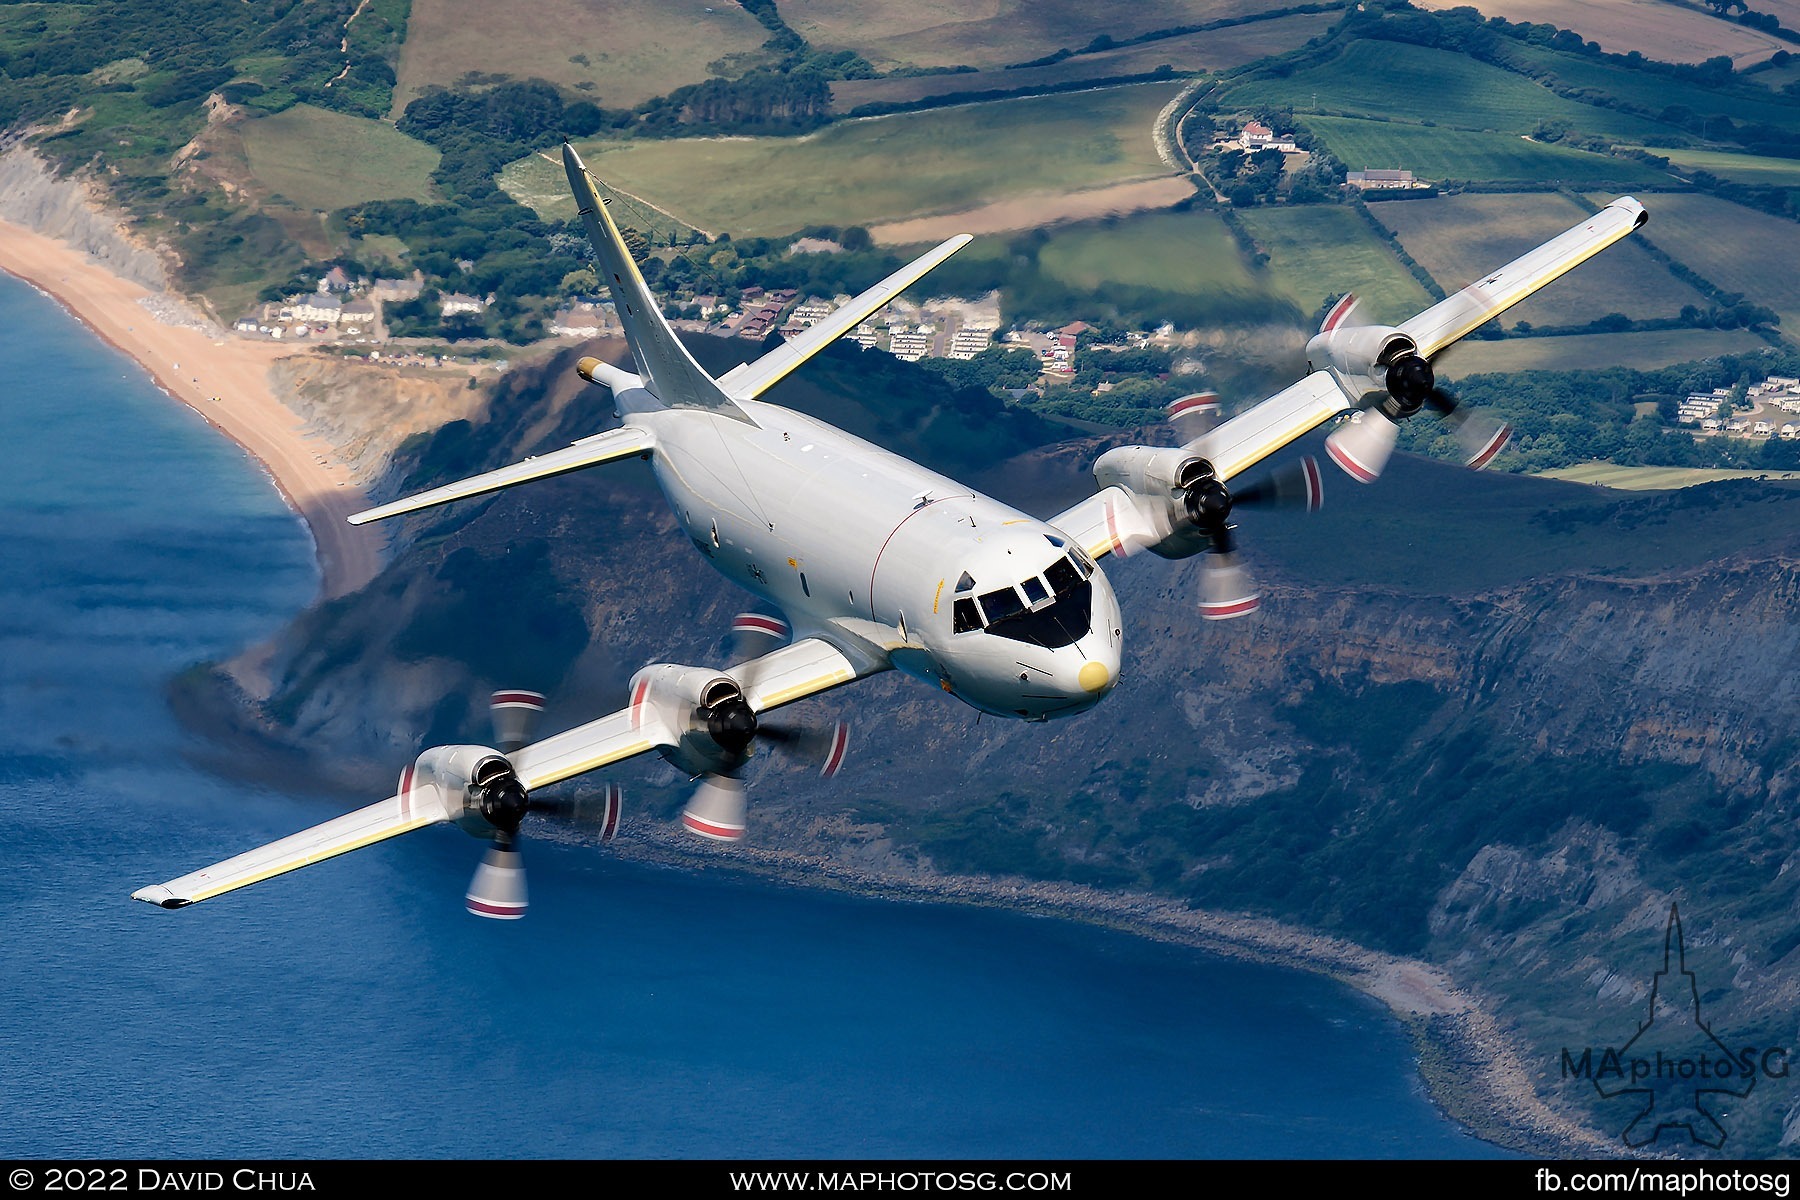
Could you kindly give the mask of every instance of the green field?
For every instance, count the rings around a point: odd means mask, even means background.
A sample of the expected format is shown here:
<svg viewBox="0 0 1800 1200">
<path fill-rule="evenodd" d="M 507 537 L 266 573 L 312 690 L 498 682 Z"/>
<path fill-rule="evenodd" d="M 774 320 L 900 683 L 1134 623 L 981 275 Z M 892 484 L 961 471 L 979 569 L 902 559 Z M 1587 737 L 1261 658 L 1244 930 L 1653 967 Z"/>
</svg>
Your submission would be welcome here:
<svg viewBox="0 0 1800 1200">
<path fill-rule="evenodd" d="M 1742 294 L 1747 301 L 1774 309 L 1780 316 L 1785 338 L 1793 342 L 1800 334 L 1800 225 L 1703 194 L 1667 193 L 1640 197 L 1653 216 L 1640 234 L 1721 289 Z"/>
<path fill-rule="evenodd" d="M 1642 186 L 1667 181 L 1668 175 L 1640 162 L 1554 145 L 1535 143 L 1517 134 L 1471 131 L 1351 118 L 1307 116 L 1301 119 L 1349 169 L 1411 169 L 1418 178 L 1440 183 L 1447 181 L 1530 184 L 1553 183 L 1571 186 Z"/>
<path fill-rule="evenodd" d="M 1220 97 L 1223 105 L 1292 105 L 1308 125 L 1307 112 L 1321 112 L 1360 117 L 1388 117 L 1415 123 L 1423 119 L 1457 129 L 1517 134 L 1530 133 L 1542 120 L 1564 120 L 1583 132 L 1636 140 L 1667 132 L 1667 127 L 1638 117 L 1569 100 L 1520 75 L 1452 52 L 1393 42 L 1357 40 L 1329 61 L 1278 79 L 1255 79 L 1227 88 Z"/>
<path fill-rule="evenodd" d="M 993 68 L 1033 61 L 1063 49 L 1081 49 L 1102 31 L 1119 41 L 1161 30 L 1180 28 L 1253 13 L 1269 7 L 1257 0 L 1144 0 L 1128 5 L 1110 5 L 1100 10 L 1080 0 L 886 0 L 809 0 L 780 6 L 787 24 L 818 49 L 853 49 L 884 71 L 900 66 Z"/>
<path fill-rule="evenodd" d="M 1540 477 L 1624 490 L 1670 490 L 1729 479 L 1747 479 L 1791 480 L 1800 479 L 1800 472 L 1773 472 L 1742 470 L 1662 467 L 1627 467 L 1601 462 L 1597 462 L 1537 473 Z"/>
<path fill-rule="evenodd" d="M 747 55 L 746 65 L 766 58 L 760 47 L 769 34 L 740 4 L 725 0 L 623 0 L 534 0 L 528 5 L 491 4 L 480 0 L 412 0 L 395 90 L 395 114 L 429 85 L 453 86 L 469 72 L 544 79 L 610 108 L 629 107 L 718 73 L 712 64 L 733 55 Z"/>
<path fill-rule="evenodd" d="M 1296 15 L 1168 38 L 1072 57 L 1061 62 L 1038 67 L 838 81 L 832 84 L 833 110 L 845 113 L 867 103 L 910 104 L 926 98 L 1065 86 L 1073 82 L 1148 73 L 1167 63 L 1178 75 L 1227 69 L 1293 49 L 1329 28 L 1339 14 L 1330 12 Z"/>
<path fill-rule="evenodd" d="M 1062 192 L 1168 172 L 1153 148 L 1151 129 L 1155 116 L 1182 85 L 1159 82 L 839 123 L 803 138 L 720 138 L 586 143 L 580 150 L 597 177 L 650 202 L 698 229 L 742 235 L 776 236 L 811 225 L 871 225 L 934 213 L 954 212 L 1015 197 Z M 548 217 L 573 215 L 561 167 L 534 155 L 506 167 L 500 179 L 507 191 Z"/>
<path fill-rule="evenodd" d="M 1617 365 L 1647 370 L 1728 354 L 1752 353 L 1769 345 L 1753 334 L 1742 330 L 1677 329 L 1673 330 L 1461 341 L 1434 360 L 1445 380 L 1481 374 L 1510 373 L 1531 370 L 1583 370 Z"/>
<path fill-rule="evenodd" d="M 1039 253 L 1039 263 L 1047 275 L 1081 289 L 1097 289 L 1112 283 L 1184 294 L 1260 291 L 1263 286 L 1248 269 L 1234 239 L 1216 213 L 1151 213 L 1111 224 L 1084 226 L 1054 234 Z"/>
<path fill-rule="evenodd" d="M 1650 152 L 1667 158 L 1680 167 L 1706 171 L 1720 178 L 1751 185 L 1786 187 L 1800 186 L 1800 160 L 1725 152 L 1655 147 Z"/>
<path fill-rule="evenodd" d="M 1584 220 L 1587 211 L 1564 195 L 1553 193 L 1512 194 L 1469 194 L 1371 205 L 1371 212 L 1397 235 L 1410 256 L 1423 266 L 1446 291 L 1454 291 Z M 1707 297 L 1673 276 L 1630 236 L 1509 310 L 1501 319 L 1508 327 L 1523 320 L 1534 326 L 1579 326 L 1615 311 L 1638 320 L 1676 316 L 1684 305 L 1707 307 Z"/>
<path fill-rule="evenodd" d="M 1354 210 L 1334 204 L 1285 208 L 1259 208 L 1243 211 L 1239 217 L 1270 258 L 1268 269 L 1271 287 L 1292 301 L 1304 313 L 1311 313 L 1329 296 L 1355 291 L 1361 301 L 1358 318 L 1372 322 L 1400 322 L 1432 304 L 1432 297 Z"/>
<path fill-rule="evenodd" d="M 1790 128 L 1800 125 L 1800 100 L 1773 96 L 1753 81 L 1764 77 L 1760 74 L 1722 88 L 1713 88 L 1648 71 L 1622 70 L 1606 62 L 1513 42 L 1508 47 L 1514 60 L 1554 74 L 1564 84 L 1603 93 L 1654 114 L 1672 106 L 1684 106 L 1701 115 L 1726 114 L 1738 123 L 1763 123 Z"/>
<path fill-rule="evenodd" d="M 250 170 L 270 191 L 301 209 L 328 211 L 372 200 L 410 198 L 426 201 L 435 199 L 429 177 L 440 161 L 438 150 L 400 133 L 385 123 L 298 104 L 277 114 L 246 122 L 241 131 Z"/>
</svg>

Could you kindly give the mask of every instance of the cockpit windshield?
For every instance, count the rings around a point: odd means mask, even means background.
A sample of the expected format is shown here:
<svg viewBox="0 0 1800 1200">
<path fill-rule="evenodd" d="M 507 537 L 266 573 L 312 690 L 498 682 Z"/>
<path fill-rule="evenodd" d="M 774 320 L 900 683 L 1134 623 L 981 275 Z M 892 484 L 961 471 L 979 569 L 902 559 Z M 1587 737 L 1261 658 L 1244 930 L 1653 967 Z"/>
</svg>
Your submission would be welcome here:
<svg viewBox="0 0 1800 1200">
<path fill-rule="evenodd" d="M 992 635 L 1051 648 L 1067 646 L 1088 633 L 1091 622 L 1093 563 L 1077 548 L 1071 547 L 1069 552 L 1051 562 L 1040 575 L 1027 576 L 1016 586 L 1010 585 L 981 593 L 977 599 L 961 595 L 953 601 L 953 633 L 984 631 Z M 963 579 L 970 586 L 957 588 L 959 592 L 973 591 L 973 582 L 965 572 Z"/>
</svg>

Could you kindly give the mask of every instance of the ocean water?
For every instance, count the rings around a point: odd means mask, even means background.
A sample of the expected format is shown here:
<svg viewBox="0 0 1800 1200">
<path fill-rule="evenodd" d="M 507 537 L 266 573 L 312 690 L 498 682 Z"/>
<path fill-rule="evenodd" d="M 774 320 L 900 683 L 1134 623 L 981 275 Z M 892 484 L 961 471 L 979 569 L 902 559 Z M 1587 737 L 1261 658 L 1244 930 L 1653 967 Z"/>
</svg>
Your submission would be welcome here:
<svg viewBox="0 0 1800 1200">
<path fill-rule="evenodd" d="M 1496 1152 L 1443 1119 L 1427 1100 L 1401 1028 L 1367 998 L 1305 973 L 1245 965 L 1056 920 L 937 904 L 877 901 L 775 885 L 722 872 L 648 867 L 575 845 L 529 844 L 533 913 L 520 923 L 468 918 L 460 898 L 481 846 L 452 828 L 426 830 L 175 913 L 130 901 L 131 892 L 337 814 L 343 801 L 244 785 L 207 774 L 162 698 L 171 675 L 268 635 L 309 600 L 317 583 L 309 539 L 258 467 L 40 294 L 0 274 L 0 443 L 0 765 L 11 883 L 0 917 L 0 1156 L 31 1158 L 547 1159 L 1138 1159 L 1487 1156 Z"/>
</svg>

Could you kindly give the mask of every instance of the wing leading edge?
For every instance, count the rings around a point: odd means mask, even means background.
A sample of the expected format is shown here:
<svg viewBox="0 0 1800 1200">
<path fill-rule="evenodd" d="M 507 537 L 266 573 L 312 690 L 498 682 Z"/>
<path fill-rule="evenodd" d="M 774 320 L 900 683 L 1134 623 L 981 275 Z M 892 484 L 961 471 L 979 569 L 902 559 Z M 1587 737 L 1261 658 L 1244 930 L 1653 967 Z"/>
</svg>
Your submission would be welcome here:
<svg viewBox="0 0 1800 1200">
<path fill-rule="evenodd" d="M 131 898 L 169 909 L 180 908 L 428 826 L 463 818 L 462 798 L 439 787 L 409 786 L 414 772 L 409 768 L 399 794 L 172 880 L 138 889 Z M 524 747 L 507 756 L 527 792 L 653 751 L 679 732 L 662 729 L 659 722 L 643 720 L 629 707 Z M 860 665 L 820 638 L 804 638 L 724 672 L 740 680 L 751 707 L 760 713 L 824 691 L 885 668 L 887 663 L 864 659 Z"/>
</svg>

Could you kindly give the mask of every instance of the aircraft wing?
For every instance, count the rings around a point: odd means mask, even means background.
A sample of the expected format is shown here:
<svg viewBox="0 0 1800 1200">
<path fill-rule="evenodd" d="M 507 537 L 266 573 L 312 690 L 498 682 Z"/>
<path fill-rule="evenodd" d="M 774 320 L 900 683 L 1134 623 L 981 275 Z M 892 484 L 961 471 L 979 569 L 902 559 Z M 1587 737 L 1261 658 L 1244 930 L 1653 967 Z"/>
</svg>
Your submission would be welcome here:
<svg viewBox="0 0 1800 1200">
<path fill-rule="evenodd" d="M 1187 444 L 1185 448 L 1210 461 L 1219 480 L 1230 480 L 1353 405 L 1355 398 L 1346 394 L 1329 371 L 1314 372 L 1270 398 Z"/>
<path fill-rule="evenodd" d="M 414 786 L 414 780 L 425 776 L 424 766 L 409 767 L 397 795 L 172 880 L 138 889 L 132 898 L 167 908 L 179 908 L 433 824 L 458 820 L 466 815 L 461 787 Z M 641 686 L 626 708 L 516 750 L 507 756 L 519 782 L 528 792 L 651 751 L 679 736 L 664 714 L 651 712 Z M 723 672 L 737 678 L 752 709 L 761 712 L 816 694 L 886 667 L 887 663 L 868 658 L 860 666 L 844 653 L 820 638 L 804 638 Z M 477 746 L 451 749 L 489 756 L 497 753 Z M 421 755 L 421 764 L 437 750 Z"/>
<path fill-rule="evenodd" d="M 1422 356 L 1428 358 L 1641 226 L 1648 218 L 1643 205 L 1632 197 L 1615 199 L 1593 217 L 1523 255 L 1398 326 L 1399 330 L 1412 338 Z"/>
<path fill-rule="evenodd" d="M 1212 463 L 1219 480 L 1231 479 L 1350 407 L 1353 402 L 1328 371 L 1317 371 L 1181 448 Z M 1127 554 L 1139 546 L 1160 541 L 1173 531 L 1156 525 L 1155 508 L 1140 505 L 1125 488 L 1110 485 L 1047 520 L 1070 537 L 1095 560 L 1109 554 Z"/>
<path fill-rule="evenodd" d="M 1091 495 L 1048 520 L 1048 524 L 1063 532 L 1084 549 L 1090 557 L 1097 560 L 1111 554 L 1122 554 L 1126 552 L 1136 508 L 1128 492 L 1118 486 L 1110 486 Z"/>
<path fill-rule="evenodd" d="M 160 885 L 146 886 L 133 893 L 133 898 L 167 908 L 179 908 L 447 819 L 443 811 L 433 803 L 431 793 L 395 796 Z"/>
<path fill-rule="evenodd" d="M 900 293 L 969 242 L 972 235 L 962 234 L 951 238 L 851 300 L 801 334 L 754 361 L 740 365 L 721 377 L 718 384 L 735 400 L 753 399 L 894 299 Z"/>
<path fill-rule="evenodd" d="M 644 700 L 641 688 L 629 707 L 514 751 L 509 757 L 522 784 L 529 791 L 613 764 L 655 748 L 669 736 L 660 721 L 640 710 Z M 759 713 L 838 686 L 870 672 L 859 668 L 841 651 L 819 638 L 803 638 L 722 673 L 737 678 L 752 709 Z"/>
<path fill-rule="evenodd" d="M 624 427 L 584 438 L 568 447 L 351 515 L 348 523 L 358 525 L 502 489 L 517 484 L 567 473 L 604 463 L 649 453 L 655 445 L 653 435 L 647 430 L 632 426 Z"/>
</svg>

